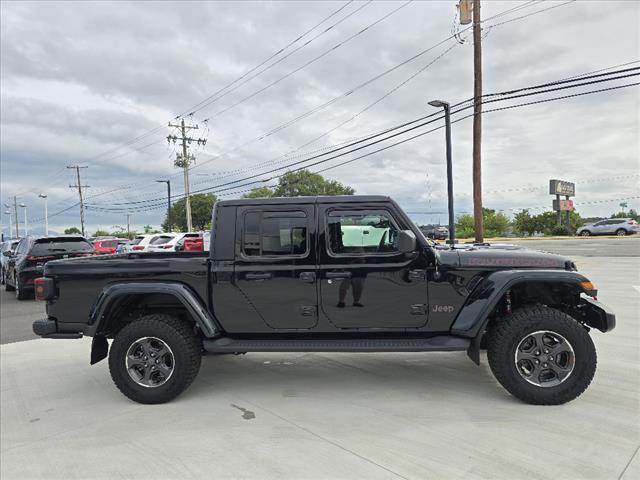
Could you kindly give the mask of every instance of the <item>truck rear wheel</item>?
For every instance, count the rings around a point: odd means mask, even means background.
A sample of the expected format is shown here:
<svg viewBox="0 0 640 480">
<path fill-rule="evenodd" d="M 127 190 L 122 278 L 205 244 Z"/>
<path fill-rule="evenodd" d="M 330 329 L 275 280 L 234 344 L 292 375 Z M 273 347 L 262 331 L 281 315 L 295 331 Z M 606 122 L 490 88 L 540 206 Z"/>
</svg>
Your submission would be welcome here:
<svg viewBox="0 0 640 480">
<path fill-rule="evenodd" d="M 488 361 L 493 374 L 506 390 L 524 402 L 541 405 L 556 405 L 565 403 L 574 399 L 584 392 L 592 380 L 596 370 L 597 358 L 594 345 L 585 328 L 568 315 L 558 310 L 543 306 L 534 306 L 516 310 L 512 315 L 496 320 L 488 332 Z"/>
<path fill-rule="evenodd" d="M 111 376 L 118 389 L 130 399 L 143 404 L 156 404 L 168 402 L 183 392 L 193 381 L 199 370 L 201 362 L 202 343 L 188 324 L 173 316 L 162 314 L 152 314 L 141 317 L 122 328 L 116 335 L 109 354 L 109 367 Z"/>
</svg>

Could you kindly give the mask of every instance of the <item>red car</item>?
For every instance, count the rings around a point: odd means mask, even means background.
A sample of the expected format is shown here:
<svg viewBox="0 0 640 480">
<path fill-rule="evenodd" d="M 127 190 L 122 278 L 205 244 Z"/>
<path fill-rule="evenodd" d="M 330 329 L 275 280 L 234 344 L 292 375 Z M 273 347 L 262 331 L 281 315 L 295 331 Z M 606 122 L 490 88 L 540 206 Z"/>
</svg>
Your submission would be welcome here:
<svg viewBox="0 0 640 480">
<path fill-rule="evenodd" d="M 190 238 L 185 238 L 183 245 L 183 251 L 204 251 L 204 242 L 203 237 L 192 237 Z"/>
<path fill-rule="evenodd" d="M 100 255 L 105 254 L 115 254 L 118 243 L 122 241 L 122 239 L 114 238 L 109 239 L 104 239 L 94 240 L 93 244 L 96 254 Z"/>
</svg>

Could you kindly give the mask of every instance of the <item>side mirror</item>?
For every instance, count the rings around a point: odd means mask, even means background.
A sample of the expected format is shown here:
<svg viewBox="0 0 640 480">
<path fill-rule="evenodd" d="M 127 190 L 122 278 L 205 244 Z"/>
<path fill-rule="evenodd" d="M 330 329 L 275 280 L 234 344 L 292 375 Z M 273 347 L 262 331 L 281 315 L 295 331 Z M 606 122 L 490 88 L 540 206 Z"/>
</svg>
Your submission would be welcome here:
<svg viewBox="0 0 640 480">
<path fill-rule="evenodd" d="M 405 253 L 413 253 L 416 249 L 416 238 L 414 233 L 410 230 L 402 230 L 398 232 L 397 241 L 398 248 L 400 252 Z"/>
<path fill-rule="evenodd" d="M 14 253 L 9 250 L 2 252 L 3 256 L 7 257 L 11 257 L 13 254 Z"/>
</svg>

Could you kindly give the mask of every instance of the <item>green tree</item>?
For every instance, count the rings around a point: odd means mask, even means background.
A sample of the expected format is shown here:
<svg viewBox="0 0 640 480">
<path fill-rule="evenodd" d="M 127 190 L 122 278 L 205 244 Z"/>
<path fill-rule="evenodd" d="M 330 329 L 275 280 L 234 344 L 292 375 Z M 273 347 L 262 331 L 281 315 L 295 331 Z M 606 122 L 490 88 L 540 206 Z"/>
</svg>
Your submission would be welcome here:
<svg viewBox="0 0 640 480">
<path fill-rule="evenodd" d="M 267 187 L 257 187 L 246 193 L 242 195 L 242 198 L 268 198 L 274 195 L 274 191 Z"/>
<path fill-rule="evenodd" d="M 510 226 L 510 222 L 507 216 L 500 212 L 496 212 L 494 209 L 483 208 L 483 214 L 484 236 L 490 237 L 503 236 L 507 234 Z"/>
<path fill-rule="evenodd" d="M 475 228 L 474 227 L 474 216 L 467 214 L 462 214 L 458 216 L 455 227 L 456 228 L 455 233 L 457 238 L 467 238 L 474 237 Z"/>
<path fill-rule="evenodd" d="M 275 189 L 273 195 L 279 197 L 311 196 L 320 195 L 353 195 L 355 191 L 353 188 L 344 185 L 337 181 L 324 179 L 320 174 L 314 173 L 307 170 L 301 170 L 293 172 L 288 172 L 280 177 L 278 185 Z"/>
<path fill-rule="evenodd" d="M 93 236 L 98 237 L 110 236 L 111 235 L 108 231 L 104 230 L 102 230 L 98 228 L 95 232 Z"/>
<path fill-rule="evenodd" d="M 536 223 L 534 217 L 530 214 L 528 209 L 524 209 L 514 215 L 513 225 L 515 232 L 519 235 L 525 235 L 532 236 L 536 231 Z"/>
<path fill-rule="evenodd" d="M 212 194 L 196 194 L 190 196 L 193 229 L 196 231 L 206 230 L 210 229 L 212 210 L 214 205 L 217 200 L 216 196 Z M 185 208 L 185 199 L 183 198 L 173 204 L 170 210 L 168 220 L 166 216 L 161 228 L 165 231 L 171 230 L 185 232 L 187 231 L 187 226 Z"/>
<path fill-rule="evenodd" d="M 159 230 L 155 229 L 150 225 L 146 225 L 142 228 L 144 229 L 144 234 L 150 234 L 161 233 Z"/>
<path fill-rule="evenodd" d="M 626 211 L 621 211 L 610 216 L 612 217 L 609 218 L 631 218 L 637 221 L 640 221 L 640 216 L 636 210 L 632 208 L 629 211 L 625 212 Z"/>
<path fill-rule="evenodd" d="M 81 230 L 76 227 L 70 227 L 64 230 L 64 234 L 80 234 L 82 233 Z"/>
<path fill-rule="evenodd" d="M 488 237 L 502 236 L 507 234 L 510 224 L 509 219 L 502 213 L 497 213 L 494 209 L 483 208 L 484 235 Z M 475 236 L 475 227 L 474 216 L 467 214 L 463 214 L 458 217 L 456 224 L 456 236 L 460 238 L 469 238 Z"/>
<path fill-rule="evenodd" d="M 533 219 L 537 232 L 540 232 L 546 235 L 552 235 L 556 232 L 560 232 L 563 231 L 557 228 L 557 212 L 551 211 L 547 211 L 533 217 Z M 585 223 L 578 212 L 572 211 L 570 214 L 570 224 L 568 228 L 569 232 L 573 233 L 576 229 Z M 562 211 L 562 217 L 563 225 L 565 225 L 565 213 Z"/>
</svg>

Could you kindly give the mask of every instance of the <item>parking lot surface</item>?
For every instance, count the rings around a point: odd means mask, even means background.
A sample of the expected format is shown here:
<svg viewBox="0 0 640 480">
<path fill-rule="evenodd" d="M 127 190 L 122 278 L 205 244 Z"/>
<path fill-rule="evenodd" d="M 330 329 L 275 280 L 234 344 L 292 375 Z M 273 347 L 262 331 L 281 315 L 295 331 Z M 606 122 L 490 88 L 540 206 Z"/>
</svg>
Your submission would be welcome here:
<svg viewBox="0 0 640 480">
<path fill-rule="evenodd" d="M 53 478 L 67 479 L 108 478 L 378 479 L 479 478 L 530 479 L 640 479 L 640 256 L 603 256 L 597 248 L 593 255 L 573 256 L 580 270 L 599 287 L 599 299 L 609 305 L 617 315 L 617 328 L 610 334 L 592 333 L 598 353 L 598 370 L 590 388 L 579 398 L 564 406 L 542 407 L 523 404 L 504 391 L 492 377 L 484 354 L 479 368 L 462 353 L 354 354 L 255 354 L 205 357 L 200 373 L 186 393 L 168 405 L 144 406 L 129 401 L 112 385 L 106 361 L 89 367 L 90 340 L 31 340 L 1 345 L 1 478 L 6 479 Z M 42 306 L 31 301 L 13 311 L 15 299 L 2 295 L 2 327 L 42 315 Z M 21 320 L 4 318 L 7 311 L 21 314 Z"/>
</svg>

